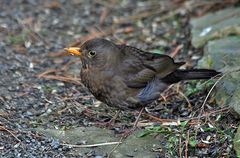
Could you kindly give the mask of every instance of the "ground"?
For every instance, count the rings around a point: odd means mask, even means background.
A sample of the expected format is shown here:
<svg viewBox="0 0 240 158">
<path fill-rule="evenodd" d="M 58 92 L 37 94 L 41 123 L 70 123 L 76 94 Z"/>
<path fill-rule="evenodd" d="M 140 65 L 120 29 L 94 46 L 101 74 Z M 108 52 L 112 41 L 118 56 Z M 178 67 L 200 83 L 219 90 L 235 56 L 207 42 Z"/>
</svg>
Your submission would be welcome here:
<svg viewBox="0 0 240 158">
<path fill-rule="evenodd" d="M 174 0 L 170 2 L 166 1 L 119 1 L 111 0 L 107 1 L 57 0 L 52 1 L 22 0 L 17 1 L 1 0 L 0 5 L 0 120 L 0 157 L 71 157 L 73 148 L 62 145 L 59 140 L 37 132 L 37 128 L 69 130 L 78 127 L 96 126 L 99 122 L 105 122 L 110 120 L 117 110 L 98 103 L 81 83 L 79 76 L 81 64 L 78 58 L 74 56 L 70 56 L 63 51 L 64 47 L 77 45 L 90 37 L 105 37 L 117 43 L 125 43 L 147 51 L 171 55 L 178 61 L 187 61 L 185 68 L 195 67 L 202 54 L 202 50 L 193 48 L 190 42 L 191 38 L 189 19 L 231 6 L 238 5 L 237 1 L 225 2 L 202 2 Z M 167 144 L 165 144 L 169 157 L 193 156 L 206 157 L 236 157 L 232 145 L 232 139 L 238 125 L 238 121 L 227 108 L 216 106 L 213 92 L 205 105 L 204 101 L 214 81 L 194 82 L 182 82 L 174 86 L 164 93 L 163 97 L 148 107 L 140 121 L 143 128 L 150 124 L 150 128 L 146 128 L 139 137 L 147 135 L 166 133 Z M 122 111 L 115 126 L 111 129 L 117 135 L 126 129 L 130 128 L 136 117 L 138 111 Z M 97 156 L 93 154 L 83 153 L 83 157 L 87 155 L 92 158 Z"/>
</svg>

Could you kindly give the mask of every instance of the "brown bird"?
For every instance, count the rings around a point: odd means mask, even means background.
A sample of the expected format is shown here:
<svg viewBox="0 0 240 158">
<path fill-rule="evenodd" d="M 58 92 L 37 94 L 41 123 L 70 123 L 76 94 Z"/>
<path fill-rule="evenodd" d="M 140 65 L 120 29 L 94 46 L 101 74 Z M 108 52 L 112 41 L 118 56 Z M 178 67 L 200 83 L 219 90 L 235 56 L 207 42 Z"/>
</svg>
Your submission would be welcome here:
<svg viewBox="0 0 240 158">
<path fill-rule="evenodd" d="M 176 62 L 170 57 L 166 55 L 161 55 L 143 51 L 134 47 L 123 45 L 118 45 L 101 38 L 96 38 L 87 41 L 79 47 L 75 47 L 65 48 L 69 53 L 80 56 L 82 62 L 81 77 L 82 82 L 97 99 L 107 104 L 108 106 L 115 107 L 121 110 L 132 109 L 141 109 L 132 129 L 124 133 L 124 136 L 127 136 L 133 132 L 136 128 L 138 120 L 145 107 L 152 102 L 160 97 L 160 93 L 167 89 L 169 85 L 184 80 L 208 79 L 220 73 L 214 70 L 204 69 L 181 70 L 178 68 L 186 63 L 182 62 Z M 114 118 L 103 126 L 111 126 L 120 111 L 118 111 Z"/>
<path fill-rule="evenodd" d="M 144 107 L 159 98 L 161 92 L 167 89 L 168 86 L 179 81 L 184 80 L 209 79 L 219 74 L 220 73 L 214 70 L 204 69 L 180 70 L 179 67 L 186 63 L 182 62 L 176 62 L 170 57 L 166 55 L 157 54 L 146 52 L 131 46 L 114 44 L 113 42 L 100 38 L 96 38 L 87 41 L 79 47 L 75 47 L 65 48 L 69 53 L 80 56 L 82 62 L 81 79 L 83 83 L 96 98 L 101 101 L 112 107 L 115 107 L 122 110 L 129 109 L 136 109 Z"/>
</svg>

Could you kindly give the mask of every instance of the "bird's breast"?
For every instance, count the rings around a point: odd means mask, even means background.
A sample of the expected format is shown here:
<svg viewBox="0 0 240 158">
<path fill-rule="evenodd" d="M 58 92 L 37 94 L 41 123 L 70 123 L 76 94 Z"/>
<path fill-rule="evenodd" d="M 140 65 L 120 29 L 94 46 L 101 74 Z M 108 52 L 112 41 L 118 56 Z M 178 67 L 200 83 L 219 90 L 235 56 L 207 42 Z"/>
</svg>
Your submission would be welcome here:
<svg viewBox="0 0 240 158">
<path fill-rule="evenodd" d="M 113 75 L 109 72 L 107 71 L 103 71 L 86 69 L 82 69 L 81 72 L 81 78 L 82 82 L 96 98 L 101 101 L 106 103 L 106 101 L 110 96 L 112 89 L 112 83 L 111 85 Z"/>
</svg>

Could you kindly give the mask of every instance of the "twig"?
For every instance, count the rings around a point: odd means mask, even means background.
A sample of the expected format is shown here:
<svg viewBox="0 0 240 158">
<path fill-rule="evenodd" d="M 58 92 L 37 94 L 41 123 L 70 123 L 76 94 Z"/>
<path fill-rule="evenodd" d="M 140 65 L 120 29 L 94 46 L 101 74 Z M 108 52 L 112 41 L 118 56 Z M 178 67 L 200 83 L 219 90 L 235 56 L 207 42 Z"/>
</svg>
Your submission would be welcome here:
<svg viewBox="0 0 240 158">
<path fill-rule="evenodd" d="M 168 94 L 169 95 L 162 97 L 161 95 L 161 99 L 160 97 L 159 101 L 167 101 L 167 99 L 173 96 L 177 95 L 177 93 L 172 93 Z"/>
<path fill-rule="evenodd" d="M 98 30 L 92 29 L 89 35 L 85 36 L 82 41 L 85 41 L 91 39 L 95 37 L 101 37 L 106 36 L 111 34 L 115 31 L 115 27 L 117 26 L 113 25 L 110 27 L 100 31 Z"/>
<path fill-rule="evenodd" d="M 37 75 L 35 75 L 39 78 L 51 79 L 56 80 L 60 80 L 60 81 L 73 83 L 78 85 L 82 85 L 82 83 L 78 81 L 80 81 L 80 78 L 71 77 L 70 75 L 70 77 L 55 75 L 49 75 L 47 74 L 53 73 L 65 71 L 69 68 L 69 66 L 75 63 L 80 61 L 80 59 L 76 59 L 78 60 L 73 60 L 64 65 L 62 68 L 58 69 L 51 69 L 47 70 L 44 72 Z"/>
<path fill-rule="evenodd" d="M 88 148 L 93 147 L 104 146 L 111 145 L 120 144 L 123 142 L 107 142 L 105 143 L 92 144 L 84 145 L 78 145 L 70 144 L 62 143 L 61 145 L 70 147 L 79 148 Z"/>
<path fill-rule="evenodd" d="M 192 110 L 192 106 L 188 98 L 184 93 L 179 90 L 178 89 L 178 93 L 183 97 L 184 97 L 184 98 L 187 102 L 188 104 L 188 108 L 189 106 L 190 110 Z"/>
<path fill-rule="evenodd" d="M 72 60 L 70 61 L 61 68 L 59 69 L 49 69 L 44 72 L 41 73 L 37 75 L 36 76 L 40 78 L 44 78 L 44 76 L 49 75 L 47 74 L 53 73 L 65 71 L 69 68 L 69 66 L 75 63 L 80 61 L 80 59 L 76 59 L 78 60 Z"/>
<path fill-rule="evenodd" d="M 93 1 L 98 4 L 102 5 L 108 8 L 115 8 L 116 6 L 116 4 L 114 3 L 109 3 L 109 1 L 97 0 Z"/>
<path fill-rule="evenodd" d="M 109 152 L 107 158 L 110 158 L 111 154 L 117 149 L 122 142 L 122 141 L 124 138 L 125 137 L 121 137 L 118 144 Z M 121 143 L 120 144 L 120 142 L 121 142 Z"/>
<path fill-rule="evenodd" d="M 135 20 L 141 19 L 152 15 L 159 14 L 165 12 L 162 10 L 155 10 L 151 12 L 146 12 L 135 15 L 122 18 L 121 18 L 110 27 L 100 32 L 93 31 L 88 35 L 84 37 L 79 39 L 70 45 L 71 47 L 75 46 L 79 46 L 84 41 L 91 39 L 95 37 L 101 37 L 109 35 L 116 31 L 117 26 L 121 25 L 120 24 Z M 178 9 L 173 11 L 172 11 L 158 19 L 158 22 L 163 21 L 176 14 L 180 12 L 182 10 Z M 119 29 L 118 33 L 120 33 L 125 32 L 130 30 L 121 29 L 121 32 Z"/>
<path fill-rule="evenodd" d="M 158 118 L 149 114 L 145 113 L 142 114 L 145 115 L 148 117 L 158 121 L 162 123 L 167 122 L 177 122 L 177 120 L 173 119 L 164 119 Z"/>
<path fill-rule="evenodd" d="M 197 119 L 199 119 L 199 117 L 185 118 L 179 118 L 178 120 L 172 119 L 164 119 L 158 118 L 149 114 L 145 113 L 142 114 L 153 119 L 162 123 L 167 122 L 178 122 L 179 120 L 181 121 L 185 121 L 196 120 L 201 121 Z M 214 114 L 219 113 L 224 111 L 229 110 L 229 107 L 227 107 L 213 111 L 210 112 L 206 114 L 200 116 L 200 118 L 202 118 L 210 116 L 212 114 Z"/>
<path fill-rule="evenodd" d="M 185 149 L 185 158 L 188 158 L 188 151 L 189 137 L 190 133 L 188 129 L 187 133 L 187 137 L 185 143 L 186 148 Z"/>
<path fill-rule="evenodd" d="M 179 138 L 179 157 L 181 158 L 182 156 L 182 147 L 181 149 L 182 142 L 181 137 L 182 135 L 180 133 Z"/>
<path fill-rule="evenodd" d="M 154 126 L 154 122 L 146 122 L 146 120 L 142 120 L 144 121 L 139 121 L 137 127 L 143 127 Z M 131 124 L 132 124 L 132 123 L 131 122 Z"/>
<path fill-rule="evenodd" d="M 8 117 L 10 115 L 8 113 L 4 112 L 0 112 L 0 117 Z"/>
<path fill-rule="evenodd" d="M 199 116 L 202 115 L 203 111 L 204 111 L 204 107 L 211 93 L 217 84 L 218 83 L 222 80 L 220 79 L 222 79 L 229 73 L 226 73 L 219 78 L 218 79 L 211 88 L 208 93 L 201 107 L 201 112 L 200 110 Z"/>
<path fill-rule="evenodd" d="M 159 9 L 151 11 L 140 13 L 139 13 L 136 15 L 129 16 L 125 18 L 125 17 L 119 19 L 114 23 L 118 24 L 125 23 L 131 21 L 137 20 L 147 17 L 154 15 L 160 14 L 165 12 L 165 10 L 162 10 Z M 181 9 L 176 9 L 178 10 L 171 11 L 167 14 L 163 16 L 159 19 L 158 18 L 158 22 L 168 19 L 170 17 L 171 17 L 181 11 L 179 10 Z"/>
<path fill-rule="evenodd" d="M 69 53 L 65 51 L 61 51 L 59 52 L 49 52 L 47 55 L 47 56 L 52 57 L 60 57 L 69 56 Z"/>
<path fill-rule="evenodd" d="M 107 35 L 107 33 L 103 30 L 97 26 L 94 27 L 100 32 L 104 34 L 102 35 Z M 122 40 L 117 37 L 113 35 L 113 38 L 117 40 L 119 43 L 123 43 L 123 40 Z M 125 27 L 127 28 L 119 29 L 115 31 L 118 32 L 122 33 L 123 31 L 123 29 L 125 29 L 124 30 L 128 28 L 129 27 Z M 113 25 L 112 29 L 114 27 Z"/>
<path fill-rule="evenodd" d="M 57 80 L 65 82 L 72 83 L 78 85 L 82 85 L 82 83 L 78 81 L 80 81 L 80 79 L 78 78 L 67 77 L 56 75 L 46 75 L 39 77 L 41 78 L 50 79 Z"/>
<path fill-rule="evenodd" d="M 199 85 L 200 86 L 202 86 L 206 84 L 210 81 L 214 79 L 219 79 L 219 75 L 217 75 L 209 79 L 204 81 L 204 82 Z"/>
<path fill-rule="evenodd" d="M 39 78 L 41 78 L 46 75 L 50 73 L 64 71 L 61 69 L 49 69 L 44 72 L 37 75 L 35 75 Z"/>
<path fill-rule="evenodd" d="M 107 7 L 103 9 L 100 16 L 99 20 L 99 24 L 101 27 L 104 23 L 109 12 L 110 8 L 108 7 Z"/>
<path fill-rule="evenodd" d="M 180 51 L 183 47 L 183 45 L 178 45 L 174 50 L 174 51 L 170 53 L 170 55 L 172 58 L 176 57 L 176 56 Z"/>
<path fill-rule="evenodd" d="M 171 89 L 172 89 L 179 94 L 187 101 L 188 105 L 188 106 L 190 109 L 191 110 L 192 110 L 192 106 L 187 96 L 182 92 L 181 92 L 179 88 L 175 89 L 177 88 L 171 87 Z"/>
<path fill-rule="evenodd" d="M 72 60 L 65 64 L 61 69 L 64 71 L 66 71 L 69 67 L 71 65 L 81 61 L 81 59 L 75 59 L 77 60 Z"/>
<path fill-rule="evenodd" d="M 167 102 L 167 98 L 162 94 L 160 94 L 161 98 L 160 100 L 164 100 L 162 101 Z"/>
<path fill-rule="evenodd" d="M 19 142 L 20 142 L 22 141 L 18 138 L 17 137 L 14 133 L 13 135 L 13 132 L 12 132 L 3 126 L 0 126 L 0 130 L 1 130 L 5 131 L 9 133 Z"/>
<path fill-rule="evenodd" d="M 199 121 L 204 110 L 204 107 L 211 93 L 216 85 L 227 75 L 231 73 L 240 71 L 240 69 L 238 66 L 237 68 L 231 71 L 227 72 L 225 72 L 222 76 L 217 79 L 217 80 L 211 88 L 204 101 L 201 107 L 201 110 L 198 116 L 198 121 Z M 206 117 L 210 116 L 208 115 L 204 116 Z"/>
<path fill-rule="evenodd" d="M 91 32 L 90 34 L 86 36 L 81 38 L 74 42 L 75 43 L 70 44 L 70 47 L 78 46 L 85 42 L 86 41 L 95 37 L 101 37 L 106 36 L 110 34 L 112 34 L 113 31 L 115 31 L 115 25 L 112 25 L 111 27 L 104 30 L 100 32 L 95 31 L 97 30 Z"/>
<path fill-rule="evenodd" d="M 138 14 L 126 17 L 123 17 L 121 18 L 114 22 L 117 24 L 127 23 L 125 22 L 127 22 L 136 20 L 151 16 L 151 15 L 160 14 L 164 12 L 165 11 L 161 10 L 157 9 L 159 10 L 154 10 L 150 12 L 148 12 L 138 13 Z"/>
<path fill-rule="evenodd" d="M 19 18 L 15 18 L 17 22 L 21 25 L 24 30 L 29 31 L 31 36 L 36 40 L 38 41 L 42 41 L 46 46 L 49 46 L 49 42 L 48 42 L 38 33 L 31 28 L 30 25 L 25 24 L 22 22 L 23 20 Z"/>
<path fill-rule="evenodd" d="M 140 111 L 134 123 L 133 128 L 134 130 L 136 128 L 139 120 L 145 108 L 143 107 Z"/>
<path fill-rule="evenodd" d="M 200 121 L 199 117 L 200 118 L 208 117 L 212 114 L 214 114 L 229 110 L 229 107 L 226 107 L 221 109 L 213 111 L 212 111 L 208 113 L 204 114 L 200 116 L 189 118 L 184 118 L 180 119 L 181 121 L 194 120 L 198 120 L 199 123 Z"/>
</svg>

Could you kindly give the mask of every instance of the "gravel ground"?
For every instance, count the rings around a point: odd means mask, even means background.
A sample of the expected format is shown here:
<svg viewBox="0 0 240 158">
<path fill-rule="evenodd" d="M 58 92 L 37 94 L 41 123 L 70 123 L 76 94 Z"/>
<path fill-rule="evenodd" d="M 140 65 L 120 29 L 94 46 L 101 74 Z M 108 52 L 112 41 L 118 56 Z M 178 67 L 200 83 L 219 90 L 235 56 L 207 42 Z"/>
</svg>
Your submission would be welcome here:
<svg viewBox="0 0 240 158">
<path fill-rule="evenodd" d="M 178 46 L 183 45 L 177 56 L 177 60 L 183 59 L 188 61 L 187 67 L 194 66 L 202 51 L 191 48 L 188 20 L 190 15 L 182 8 L 182 1 L 138 1 L 134 0 L 128 1 L 101 1 L 65 0 L 53 1 L 21 0 L 15 1 L 1 0 L 0 5 L 0 116 L 0 157 L 71 157 L 71 148 L 61 146 L 59 141 L 35 132 L 34 128 L 40 126 L 47 128 L 60 128 L 67 129 L 79 126 L 90 126 L 98 122 L 108 121 L 114 113 L 116 109 L 98 108 L 99 104 L 94 98 L 81 84 L 77 79 L 81 65 L 75 57 L 66 55 L 62 49 L 67 46 L 75 44 L 92 36 L 104 36 L 118 43 L 126 43 L 140 48 L 158 53 L 169 53 L 174 51 Z M 160 118 L 173 119 L 180 117 L 187 117 L 197 111 L 206 96 L 206 91 L 201 91 L 189 97 L 191 104 L 196 105 L 191 112 L 188 108 L 187 103 L 181 96 L 172 96 L 163 108 L 158 101 L 149 108 L 152 114 Z M 217 155 L 218 148 L 221 153 L 233 155 L 231 137 L 226 139 L 225 144 L 217 144 L 213 147 L 196 150 L 190 150 L 190 155 Z M 121 127 L 113 129 L 118 132 L 127 127 L 128 122 L 134 121 L 134 112 L 123 112 L 119 122 Z M 198 16 L 212 10 L 220 9 L 224 6 L 219 5 L 208 9 L 203 7 L 195 8 L 193 16 Z M 230 125 L 237 127 L 236 119 L 224 114 L 223 120 L 226 124 L 222 125 L 224 129 Z M 198 134 L 199 140 L 204 135 L 208 135 L 209 133 Z M 213 102 L 207 107 L 210 109 L 215 107 Z M 182 87 L 188 88 L 189 84 Z M 224 147 L 228 149 L 223 151 Z M 85 157 L 80 155 L 76 157 Z"/>
</svg>

